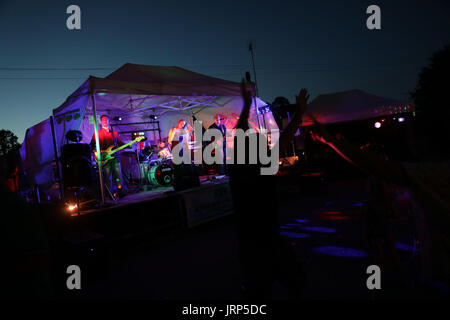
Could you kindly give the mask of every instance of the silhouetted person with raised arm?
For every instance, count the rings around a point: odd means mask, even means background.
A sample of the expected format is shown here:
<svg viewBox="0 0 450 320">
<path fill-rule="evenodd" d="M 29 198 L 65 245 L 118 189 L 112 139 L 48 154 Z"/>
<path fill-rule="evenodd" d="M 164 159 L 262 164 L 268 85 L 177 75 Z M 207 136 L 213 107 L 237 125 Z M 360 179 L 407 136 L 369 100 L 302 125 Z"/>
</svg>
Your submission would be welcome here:
<svg viewBox="0 0 450 320">
<path fill-rule="evenodd" d="M 413 163 L 403 163 L 385 159 L 369 151 L 364 151 L 352 145 L 343 138 L 338 140 L 330 134 L 324 126 L 317 122 L 315 118 L 311 116 L 315 124 L 310 130 L 313 139 L 329 146 L 346 160 L 377 179 L 408 188 L 411 193 L 413 204 L 413 216 L 416 226 L 416 230 L 420 246 L 422 276 L 427 279 L 443 281 L 449 284 L 450 280 L 450 160 L 449 154 L 443 154 L 440 149 L 449 144 L 447 140 L 438 133 L 442 128 L 433 131 L 431 126 L 426 135 L 416 136 L 416 147 L 421 160 Z M 427 109 L 418 113 L 418 123 L 422 123 L 420 117 L 429 116 L 424 114 L 435 111 Z M 431 145 L 436 146 L 435 150 L 427 148 Z"/>
<path fill-rule="evenodd" d="M 275 175 L 261 175 L 261 170 L 263 166 L 260 161 L 256 164 L 249 164 L 249 151 L 252 138 L 248 137 L 246 141 L 245 156 L 245 164 L 238 164 L 236 158 L 238 151 L 236 147 L 237 140 L 234 141 L 234 152 L 235 160 L 233 165 L 229 165 L 230 181 L 234 209 L 237 216 L 237 230 L 239 245 L 239 258 L 244 279 L 244 285 L 246 296 L 250 298 L 262 299 L 271 297 L 273 284 L 276 279 L 289 289 L 290 296 L 298 298 L 300 294 L 300 290 L 304 280 L 304 275 L 300 265 L 290 247 L 279 234 L 277 195 Z M 297 99 L 298 110 L 293 120 L 282 134 L 278 142 L 281 149 L 289 145 L 302 119 L 308 97 L 306 90 L 302 89 Z M 244 105 L 236 127 L 245 131 L 249 129 L 248 122 L 252 96 L 247 90 L 243 81 L 241 87 Z M 258 138 L 267 140 L 264 135 L 257 133 L 251 133 Z"/>
</svg>

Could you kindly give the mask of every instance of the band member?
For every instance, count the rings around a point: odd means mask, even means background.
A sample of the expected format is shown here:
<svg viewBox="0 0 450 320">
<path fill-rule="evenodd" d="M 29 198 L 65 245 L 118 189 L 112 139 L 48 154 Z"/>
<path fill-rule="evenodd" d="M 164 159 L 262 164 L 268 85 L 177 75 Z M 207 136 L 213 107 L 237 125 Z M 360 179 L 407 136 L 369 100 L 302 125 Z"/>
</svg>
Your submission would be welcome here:
<svg viewBox="0 0 450 320">
<path fill-rule="evenodd" d="M 140 140 L 136 147 L 136 150 L 138 154 L 138 158 L 139 162 L 144 162 L 148 160 L 154 152 L 154 148 L 150 145 L 145 146 L 147 145 L 146 144 L 145 140 L 142 140 L 141 142 Z"/>
<path fill-rule="evenodd" d="M 170 149 L 165 145 L 164 141 L 160 141 L 158 144 L 158 150 L 159 148 L 158 154 L 158 158 L 161 159 L 166 160 L 171 158 L 172 156 Z"/>
<path fill-rule="evenodd" d="M 101 129 L 98 130 L 100 149 L 102 153 L 106 151 L 110 146 L 119 147 L 125 144 L 120 140 L 118 133 L 115 131 L 110 131 L 110 127 L 109 120 L 108 116 L 102 115 L 100 119 L 101 123 Z M 120 166 L 119 161 L 116 156 L 111 159 L 102 166 L 106 183 L 108 187 L 111 187 L 111 181 L 110 177 L 112 176 L 115 186 L 121 193 L 122 189 L 122 182 Z M 92 150 L 95 151 L 95 132 L 90 143 Z"/>
<path fill-rule="evenodd" d="M 226 133 L 227 135 L 226 120 L 227 120 L 225 116 L 221 114 L 216 114 L 214 118 L 214 123 L 207 129 L 216 129 L 220 131 L 223 137 L 223 141 L 217 141 L 217 147 L 215 151 L 216 152 L 222 152 L 222 156 L 223 162 L 222 164 L 217 164 L 218 169 L 218 173 L 221 175 L 225 175 L 226 163 Z M 215 141 L 214 136 L 211 141 Z"/>
<path fill-rule="evenodd" d="M 193 128 L 184 120 L 180 119 L 177 124 L 176 127 L 173 128 L 169 131 L 168 142 L 172 150 L 173 150 L 176 145 L 181 142 L 186 144 L 191 141 L 192 141 L 191 136 L 193 133 Z"/>
</svg>

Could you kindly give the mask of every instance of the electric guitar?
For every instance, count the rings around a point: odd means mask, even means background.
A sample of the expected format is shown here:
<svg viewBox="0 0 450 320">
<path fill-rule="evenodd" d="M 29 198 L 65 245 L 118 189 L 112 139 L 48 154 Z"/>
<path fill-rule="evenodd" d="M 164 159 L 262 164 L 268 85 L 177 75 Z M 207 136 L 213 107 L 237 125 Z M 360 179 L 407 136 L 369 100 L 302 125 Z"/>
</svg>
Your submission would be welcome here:
<svg viewBox="0 0 450 320">
<path fill-rule="evenodd" d="M 145 136 L 141 136 L 128 143 L 113 150 L 114 146 L 112 146 L 108 147 L 105 151 L 101 152 L 101 164 L 103 165 L 105 164 L 112 159 L 114 159 L 113 154 L 135 143 L 145 139 Z M 98 163 L 98 159 L 96 151 L 94 151 L 95 157 L 95 159 Z"/>
</svg>

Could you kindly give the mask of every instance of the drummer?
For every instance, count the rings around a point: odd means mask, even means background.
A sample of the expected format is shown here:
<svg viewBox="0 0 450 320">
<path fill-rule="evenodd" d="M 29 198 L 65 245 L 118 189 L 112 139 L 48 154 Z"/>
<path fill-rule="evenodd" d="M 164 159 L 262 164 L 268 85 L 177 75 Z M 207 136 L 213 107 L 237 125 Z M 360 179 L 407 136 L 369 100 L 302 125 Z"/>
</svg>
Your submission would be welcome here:
<svg viewBox="0 0 450 320">
<path fill-rule="evenodd" d="M 146 147 L 146 141 L 147 139 L 140 141 L 136 148 L 139 158 L 139 162 L 144 162 L 148 161 L 151 156 L 153 152 L 152 147 L 148 145 Z"/>
<path fill-rule="evenodd" d="M 164 141 L 160 140 L 158 144 L 159 151 L 158 152 L 158 158 L 163 160 L 167 160 L 172 158 L 172 155 L 170 149 L 165 145 Z"/>
</svg>

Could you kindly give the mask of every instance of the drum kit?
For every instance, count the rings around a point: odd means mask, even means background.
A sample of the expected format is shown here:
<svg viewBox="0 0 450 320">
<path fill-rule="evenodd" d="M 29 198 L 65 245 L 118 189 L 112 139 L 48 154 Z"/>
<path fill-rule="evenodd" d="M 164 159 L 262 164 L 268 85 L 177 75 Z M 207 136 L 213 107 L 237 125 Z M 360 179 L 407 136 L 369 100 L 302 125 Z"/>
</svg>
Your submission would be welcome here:
<svg viewBox="0 0 450 320">
<path fill-rule="evenodd" d="M 164 186 L 169 186 L 173 184 L 173 176 L 172 157 L 168 154 L 163 154 L 166 156 L 162 157 L 160 151 L 158 157 L 156 155 L 156 148 L 147 146 L 139 153 L 130 151 L 121 153 L 121 163 L 123 175 L 131 183 L 136 182 L 140 185 L 145 185 L 150 184 L 155 187 Z"/>
</svg>

